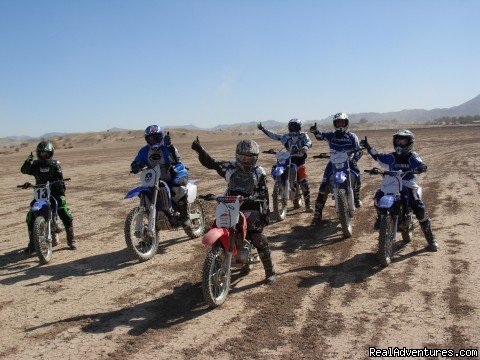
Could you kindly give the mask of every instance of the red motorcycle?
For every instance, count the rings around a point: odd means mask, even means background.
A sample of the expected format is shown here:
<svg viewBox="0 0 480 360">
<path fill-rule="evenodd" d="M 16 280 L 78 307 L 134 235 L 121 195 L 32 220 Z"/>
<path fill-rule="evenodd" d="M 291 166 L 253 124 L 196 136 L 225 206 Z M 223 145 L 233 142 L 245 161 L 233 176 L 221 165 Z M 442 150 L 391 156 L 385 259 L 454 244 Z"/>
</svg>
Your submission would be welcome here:
<svg viewBox="0 0 480 360">
<path fill-rule="evenodd" d="M 262 202 L 266 200 L 255 200 L 249 197 L 235 196 L 221 196 L 208 195 L 198 197 L 204 200 L 217 202 L 215 221 L 209 231 L 203 236 L 202 241 L 204 245 L 212 247 L 205 260 L 203 268 L 202 279 L 202 288 L 204 297 L 209 306 L 214 308 L 222 305 L 225 301 L 230 290 L 231 272 L 232 266 L 237 267 L 241 267 L 242 274 L 247 274 L 253 267 L 253 262 L 255 262 L 258 256 L 255 248 L 251 242 L 246 239 L 247 231 L 247 219 L 250 214 L 250 211 L 240 211 L 240 207 L 243 202 L 248 201 Z"/>
</svg>

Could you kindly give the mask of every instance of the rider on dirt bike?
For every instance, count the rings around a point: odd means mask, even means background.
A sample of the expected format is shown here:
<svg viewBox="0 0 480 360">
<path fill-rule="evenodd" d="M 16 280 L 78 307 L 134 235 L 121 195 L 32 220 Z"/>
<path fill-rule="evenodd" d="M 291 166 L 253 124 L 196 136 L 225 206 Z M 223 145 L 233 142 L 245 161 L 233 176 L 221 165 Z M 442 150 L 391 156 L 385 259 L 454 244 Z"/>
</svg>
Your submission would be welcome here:
<svg viewBox="0 0 480 360">
<path fill-rule="evenodd" d="M 297 174 L 302 189 L 305 202 L 306 212 L 313 212 L 313 209 L 311 205 L 309 183 L 305 163 L 307 156 L 307 150 L 312 147 L 312 143 L 307 133 L 301 131 L 301 120 L 297 119 L 291 119 L 288 124 L 289 133 L 283 135 L 275 133 L 267 129 L 261 123 L 258 123 L 257 128 L 266 134 L 270 138 L 274 140 L 279 140 L 292 155 L 291 162 L 298 167 Z"/>
<path fill-rule="evenodd" d="M 368 151 L 372 158 L 378 162 L 384 168 L 390 170 L 400 170 L 405 171 L 414 170 L 420 173 L 427 172 L 427 166 L 421 159 L 418 154 L 412 151 L 415 139 L 413 134 L 410 130 L 400 129 L 393 136 L 393 146 L 395 151 L 390 153 L 378 153 L 376 149 L 370 146 L 366 138 L 360 142 Z M 419 221 L 420 225 L 428 244 L 428 249 L 432 251 L 437 251 L 439 247 L 437 242 L 432 232 L 430 219 L 427 212 L 425 205 L 421 199 L 421 188 L 417 183 L 417 176 L 414 174 L 407 174 L 403 180 L 403 186 L 408 187 L 409 203 L 416 217 Z M 378 200 L 384 195 L 379 189 L 375 195 L 375 206 L 377 207 Z M 379 228 L 379 218 L 378 215 L 374 226 L 375 230 Z"/>
<path fill-rule="evenodd" d="M 172 198 L 174 203 L 174 207 L 180 214 L 180 221 L 185 228 L 191 225 L 188 213 L 188 205 L 186 193 L 181 196 L 184 189 L 181 185 L 186 185 L 188 181 L 188 171 L 185 169 L 179 172 L 175 172 L 174 165 L 181 164 L 179 152 L 172 144 L 169 134 L 165 135 L 162 129 L 157 125 L 150 125 L 144 130 L 144 135 L 147 145 L 141 148 L 137 155 L 131 164 L 131 172 L 135 174 L 141 171 L 143 167 L 153 168 L 157 165 L 160 165 L 161 173 L 161 180 L 165 181 L 170 186 L 173 193 Z"/>
<path fill-rule="evenodd" d="M 356 175 L 356 185 L 354 189 L 354 202 L 356 208 L 360 208 L 363 204 L 360 200 L 360 191 L 361 185 L 360 170 L 357 164 L 362 155 L 358 138 L 354 133 L 348 131 L 349 120 L 347 114 L 343 113 L 336 113 L 333 118 L 333 124 L 335 131 L 322 132 L 317 129 L 316 124 L 310 128 L 310 132 L 314 134 L 317 140 L 327 140 L 331 150 L 342 151 L 357 150 L 353 155 L 349 163 L 350 168 Z M 315 204 L 315 213 L 311 225 L 316 227 L 321 221 L 323 208 L 326 202 L 328 194 L 327 187 L 329 179 L 333 172 L 332 163 L 328 162 L 324 172 L 322 181 L 319 188 L 319 192 Z"/>
<path fill-rule="evenodd" d="M 216 170 L 219 175 L 225 178 L 228 184 L 226 196 L 251 196 L 268 199 L 268 189 L 266 183 L 266 174 L 263 168 L 256 165 L 259 153 L 259 146 L 255 141 L 249 140 L 243 140 L 238 143 L 236 149 L 236 160 L 226 161 L 217 161 L 211 157 L 201 145 L 198 138 L 192 144 L 192 149 L 198 153 L 200 162 L 205 168 Z M 249 211 L 250 215 L 247 219 L 247 236 L 256 248 L 265 270 L 267 284 L 275 282 L 275 270 L 271 257 L 271 253 L 267 239 L 263 233 L 263 228 L 268 222 L 268 209 L 262 209 L 258 202 L 247 202 L 243 203 L 240 209 L 243 211 Z"/>
<path fill-rule="evenodd" d="M 52 143 L 48 141 L 41 141 L 36 148 L 36 153 L 37 159 L 35 161 L 32 153 L 28 156 L 21 168 L 21 173 L 34 176 L 36 181 L 36 185 L 40 185 L 58 180 L 63 180 L 63 175 L 59 161 L 53 159 L 54 151 L 54 147 Z M 68 246 L 73 250 L 77 249 L 77 244 L 74 238 L 73 221 L 72 214 L 66 202 L 65 191 L 65 187 L 64 183 L 57 183 L 52 185 L 51 190 L 51 194 L 56 200 L 59 206 L 58 210 L 58 214 L 64 225 L 66 232 Z M 31 208 L 27 215 L 26 220 L 28 228 L 29 240 L 28 246 L 25 250 L 26 254 L 30 255 L 35 252 L 35 248 L 33 240 L 33 228 L 34 220 Z M 53 246 L 58 245 L 55 242 Z"/>
</svg>

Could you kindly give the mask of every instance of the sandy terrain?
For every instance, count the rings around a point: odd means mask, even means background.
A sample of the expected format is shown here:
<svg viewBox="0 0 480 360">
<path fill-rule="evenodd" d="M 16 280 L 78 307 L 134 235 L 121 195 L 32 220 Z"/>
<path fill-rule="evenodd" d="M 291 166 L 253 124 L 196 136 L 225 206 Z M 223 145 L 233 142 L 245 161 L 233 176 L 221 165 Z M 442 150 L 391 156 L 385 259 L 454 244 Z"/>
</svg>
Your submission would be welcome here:
<svg viewBox="0 0 480 360">
<path fill-rule="evenodd" d="M 436 253 L 425 252 L 423 237 L 418 230 L 411 245 L 399 247 L 393 263 L 386 269 L 378 267 L 375 256 L 377 235 L 372 228 L 374 217 L 372 194 L 381 181 L 379 177 L 364 175 L 362 195 L 364 207 L 356 212 L 353 237 L 344 241 L 330 200 L 324 215 L 325 224 L 313 233 L 308 227 L 312 215 L 301 211 L 291 211 L 284 222 L 273 224 L 266 228 L 278 274 L 278 281 L 273 287 L 262 284 L 264 274 L 260 262 L 249 276 L 240 279 L 236 274 L 231 294 L 222 308 L 211 310 L 204 304 L 201 291 L 201 270 L 206 251 L 199 240 L 189 240 L 182 231 L 163 232 L 157 256 L 144 264 L 132 260 L 127 251 L 123 235 L 124 218 L 138 200 L 123 200 L 123 195 L 139 181 L 138 176 L 128 175 L 129 164 L 142 142 L 137 134 L 84 135 L 79 139 L 71 139 L 57 153 L 66 176 L 73 179 L 68 186 L 67 197 L 74 214 L 79 251 L 67 250 L 63 233 L 61 246 L 55 248 L 52 263 L 39 267 L 37 257 L 26 258 L 21 252 L 27 242 L 25 217 L 32 194 L 14 186 L 32 179 L 18 172 L 22 163 L 32 148 L 24 147 L 18 153 L 0 156 L 4 170 L 0 174 L 0 291 L 0 359 L 202 359 L 215 358 L 230 359 L 367 358 L 368 347 L 449 348 L 478 348 L 480 339 L 479 284 L 480 271 L 479 228 L 479 187 L 480 127 L 447 127 L 415 130 L 418 152 L 429 167 L 429 172 L 421 176 L 425 202 L 433 218 L 433 227 L 442 250 Z M 219 192 L 226 184 L 214 171 L 204 171 L 190 147 L 195 133 L 175 131 L 173 138 L 194 178 L 200 179 L 199 193 Z M 235 142 L 243 136 L 231 133 L 228 137 L 203 133 L 199 138 L 214 156 L 223 159 L 233 158 Z M 370 131 L 369 142 L 381 150 L 391 150 L 391 131 Z M 309 160 L 307 164 L 315 197 L 325 162 Z M 259 134 L 257 139 L 263 149 L 279 146 Z M 264 154 L 259 161 L 269 171 L 274 158 Z M 326 142 L 314 142 L 312 154 L 326 150 Z M 366 155 L 361 162 L 362 169 L 375 163 Z M 213 205 L 207 204 L 209 223 L 213 216 Z"/>
</svg>

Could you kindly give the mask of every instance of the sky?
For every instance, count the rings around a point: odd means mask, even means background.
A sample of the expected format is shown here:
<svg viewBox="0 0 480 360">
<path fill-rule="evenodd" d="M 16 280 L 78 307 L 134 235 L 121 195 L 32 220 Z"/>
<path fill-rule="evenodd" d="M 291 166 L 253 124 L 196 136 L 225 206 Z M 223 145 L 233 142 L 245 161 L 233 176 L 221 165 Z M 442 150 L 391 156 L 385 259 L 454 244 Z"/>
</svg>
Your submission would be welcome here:
<svg viewBox="0 0 480 360">
<path fill-rule="evenodd" d="M 428 109 L 458 105 L 480 94 L 480 0 L 357 0 L 353 1 L 259 0 L 226 1 L 96 0 L 0 0 L 0 137 L 16 135 L 38 136 L 48 132 L 70 132 L 103 131 L 110 128 L 141 129 L 152 123 L 167 126 L 193 124 L 204 127 L 240 122 L 275 120 L 285 122 L 294 117 L 306 120 L 319 120 L 338 112 L 383 112 L 417 108 Z"/>
</svg>

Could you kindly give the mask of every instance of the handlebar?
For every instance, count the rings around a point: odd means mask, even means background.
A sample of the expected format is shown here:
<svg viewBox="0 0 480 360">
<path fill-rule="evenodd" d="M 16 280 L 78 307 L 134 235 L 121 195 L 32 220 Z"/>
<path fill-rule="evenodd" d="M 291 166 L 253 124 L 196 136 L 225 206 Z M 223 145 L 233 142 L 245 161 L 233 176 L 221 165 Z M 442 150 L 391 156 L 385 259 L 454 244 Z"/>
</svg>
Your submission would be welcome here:
<svg viewBox="0 0 480 360">
<path fill-rule="evenodd" d="M 258 202 L 263 202 L 265 199 L 252 196 L 245 197 L 243 196 L 216 196 L 213 194 L 208 194 L 204 195 L 199 195 L 198 198 L 207 201 L 215 201 L 221 203 L 234 203 L 237 199 L 238 198 L 240 203 L 247 202 L 247 201 Z"/>
<path fill-rule="evenodd" d="M 330 158 L 332 153 L 343 152 L 343 150 L 335 151 L 337 150 L 331 150 L 333 151 L 321 153 L 312 157 L 315 159 L 326 159 Z M 358 148 L 360 149 L 356 149 L 345 151 L 347 154 L 349 156 L 357 152 L 361 152 L 366 148 L 362 147 Z"/>
<path fill-rule="evenodd" d="M 375 167 L 371 169 L 365 169 L 364 172 L 373 175 L 383 175 L 381 176 L 389 175 L 394 176 L 400 172 L 401 171 L 391 171 L 385 170 L 387 171 L 383 171 L 380 169 Z M 420 173 L 416 170 L 408 170 L 410 171 L 401 172 L 402 177 L 409 174 L 418 174 Z"/>
<path fill-rule="evenodd" d="M 21 185 L 17 185 L 17 188 L 27 189 L 30 188 L 36 188 L 43 187 L 47 184 L 35 185 L 34 185 L 29 182 L 25 182 L 25 183 Z M 62 180 L 58 180 L 48 183 L 51 185 L 57 183 L 61 183 L 72 180 L 70 179 L 72 178 L 66 178 Z"/>
</svg>

